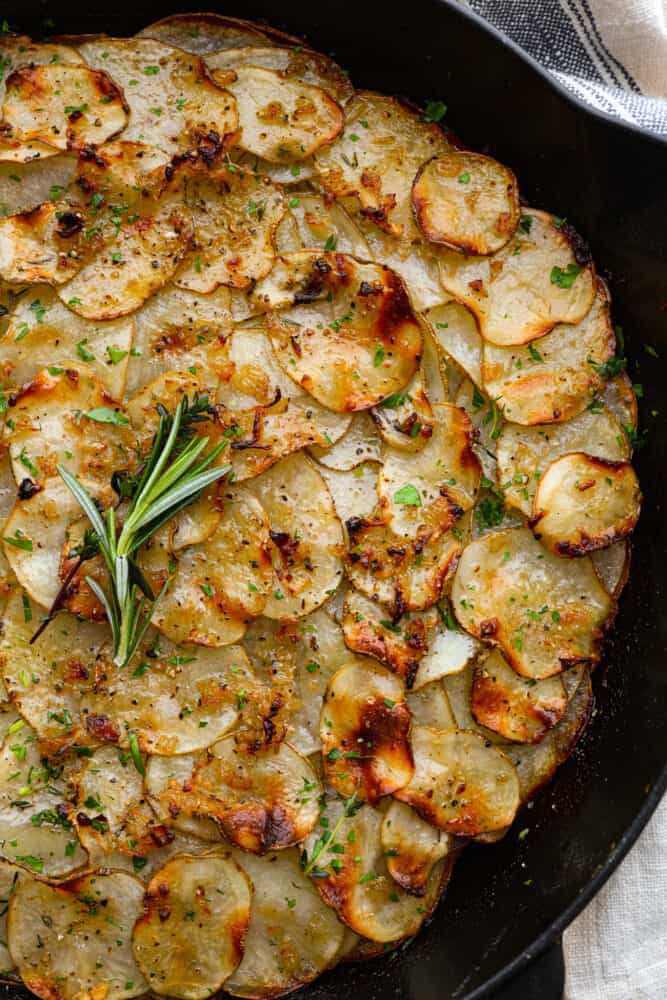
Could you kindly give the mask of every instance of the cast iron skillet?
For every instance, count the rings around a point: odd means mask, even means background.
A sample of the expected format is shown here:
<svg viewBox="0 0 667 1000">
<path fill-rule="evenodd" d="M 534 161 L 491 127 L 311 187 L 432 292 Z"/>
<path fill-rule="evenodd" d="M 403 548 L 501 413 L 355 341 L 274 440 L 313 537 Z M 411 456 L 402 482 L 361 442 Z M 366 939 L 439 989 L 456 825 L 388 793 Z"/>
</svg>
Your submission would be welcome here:
<svg viewBox="0 0 667 1000">
<path fill-rule="evenodd" d="M 560 1000 L 563 984 L 560 933 L 611 874 L 643 828 L 667 784 L 667 610 L 664 597 L 667 581 L 667 542 L 662 504 L 667 491 L 665 376 L 667 344 L 667 144 L 583 107 L 510 42 L 452 0 L 336 0 L 231 1 L 217 7 L 215 1 L 118 0 L 108 6 L 61 0 L 57 6 L 44 0 L 23 0 L 19 6 L 0 0 L 0 14 L 37 37 L 47 31 L 130 33 L 166 13 L 209 8 L 226 14 L 262 19 L 307 39 L 316 48 L 333 52 L 357 84 L 419 100 L 442 99 L 449 105 L 448 123 L 474 150 L 489 151 L 516 170 L 527 202 L 567 217 L 589 240 L 598 267 L 611 283 L 615 321 L 625 328 L 631 380 L 643 383 L 642 425 L 649 431 L 636 462 L 645 493 L 645 506 L 635 538 L 633 570 L 619 610 L 617 628 L 595 679 L 596 713 L 579 748 L 504 841 L 493 847 L 469 847 L 456 867 L 448 895 L 431 923 L 406 950 L 391 958 L 338 968 L 298 994 L 306 1000 L 476 1000 L 493 996 L 507 1000 Z"/>
</svg>

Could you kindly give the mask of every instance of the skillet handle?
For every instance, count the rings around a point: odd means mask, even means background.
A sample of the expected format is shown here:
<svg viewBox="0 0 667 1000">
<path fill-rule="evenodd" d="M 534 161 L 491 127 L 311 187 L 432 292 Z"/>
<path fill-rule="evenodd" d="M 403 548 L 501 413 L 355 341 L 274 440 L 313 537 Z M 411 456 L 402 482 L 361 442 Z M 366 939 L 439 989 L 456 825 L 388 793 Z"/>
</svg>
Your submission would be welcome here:
<svg viewBox="0 0 667 1000">
<path fill-rule="evenodd" d="M 534 960 L 516 977 L 499 991 L 493 994 L 491 1000 L 562 1000 L 564 994 L 565 978 L 565 971 L 562 941 L 559 936 L 550 947 Z"/>
</svg>

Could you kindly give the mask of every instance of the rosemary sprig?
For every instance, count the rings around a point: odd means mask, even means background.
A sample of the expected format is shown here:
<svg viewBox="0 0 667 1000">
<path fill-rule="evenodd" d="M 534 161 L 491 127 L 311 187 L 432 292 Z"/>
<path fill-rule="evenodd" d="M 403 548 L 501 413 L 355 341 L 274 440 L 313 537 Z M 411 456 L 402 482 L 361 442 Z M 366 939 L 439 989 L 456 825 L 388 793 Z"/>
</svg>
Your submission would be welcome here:
<svg viewBox="0 0 667 1000">
<path fill-rule="evenodd" d="M 111 628 L 115 663 L 122 667 L 131 660 L 145 634 L 153 615 L 169 584 L 168 579 L 155 597 L 136 560 L 137 551 L 163 524 L 196 499 L 207 487 L 230 472 L 230 465 L 209 468 L 227 445 L 224 441 L 205 455 L 209 438 L 194 438 L 192 425 L 208 419 L 212 411 L 206 396 L 195 396 L 192 403 L 184 396 L 172 417 L 159 405 L 159 425 L 146 459 L 137 477 L 113 477 L 112 484 L 121 498 L 131 499 L 121 531 L 117 531 L 115 507 L 110 507 L 103 516 L 87 489 L 62 465 L 57 466 L 58 472 L 90 521 L 97 546 L 106 564 L 109 587 L 109 594 L 93 578 L 86 576 L 86 581 L 105 609 Z"/>
<path fill-rule="evenodd" d="M 324 869 L 317 867 L 317 861 L 335 842 L 337 834 L 345 820 L 351 818 L 362 807 L 363 801 L 357 799 L 357 790 L 348 799 L 340 798 L 344 803 L 343 811 L 333 828 L 327 829 L 325 833 L 316 840 L 309 860 L 304 850 L 301 861 L 303 872 L 307 877 L 318 878 L 328 877 L 330 873 Z"/>
</svg>

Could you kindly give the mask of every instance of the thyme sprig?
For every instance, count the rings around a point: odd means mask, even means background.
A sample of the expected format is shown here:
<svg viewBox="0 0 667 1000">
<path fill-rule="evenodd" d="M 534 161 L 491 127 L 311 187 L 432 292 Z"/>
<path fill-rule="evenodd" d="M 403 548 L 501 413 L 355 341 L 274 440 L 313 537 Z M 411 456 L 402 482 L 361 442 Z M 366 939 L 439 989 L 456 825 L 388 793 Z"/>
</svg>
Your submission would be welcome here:
<svg viewBox="0 0 667 1000">
<path fill-rule="evenodd" d="M 304 875 L 314 878 L 325 878 L 331 874 L 324 869 L 317 867 L 317 862 L 323 853 L 329 850 L 336 841 L 336 837 L 343 823 L 354 815 L 363 806 L 363 801 L 359 800 L 356 791 L 347 799 L 340 797 L 344 805 L 343 812 L 333 827 L 327 830 L 315 841 L 310 859 L 308 859 L 307 852 L 303 852 L 301 862 Z"/>
<path fill-rule="evenodd" d="M 136 476 L 114 476 L 111 483 L 121 499 L 130 499 L 129 508 L 120 532 L 117 528 L 115 507 L 110 507 L 103 516 L 88 490 L 62 464 L 57 466 L 58 473 L 85 513 L 94 533 L 96 545 L 104 560 L 108 575 L 108 593 L 88 575 L 86 581 L 105 609 L 112 631 L 114 662 L 122 668 L 132 659 L 169 584 L 168 578 L 156 597 L 136 561 L 137 552 L 164 524 L 197 498 L 210 485 L 232 470 L 229 464 L 210 469 L 226 445 L 225 440 L 205 454 L 209 437 L 195 437 L 193 425 L 209 419 L 212 411 L 206 396 L 195 396 L 191 404 L 186 396 L 180 402 L 173 416 L 158 404 L 159 424 L 147 456 Z M 86 555 L 90 558 L 90 543 Z"/>
</svg>

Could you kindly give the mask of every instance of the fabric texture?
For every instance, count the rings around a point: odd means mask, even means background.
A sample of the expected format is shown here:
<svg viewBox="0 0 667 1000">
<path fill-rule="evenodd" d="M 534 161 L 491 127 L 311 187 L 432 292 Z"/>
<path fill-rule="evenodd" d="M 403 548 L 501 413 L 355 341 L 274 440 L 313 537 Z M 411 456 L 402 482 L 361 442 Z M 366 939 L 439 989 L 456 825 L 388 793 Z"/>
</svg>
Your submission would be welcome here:
<svg viewBox="0 0 667 1000">
<path fill-rule="evenodd" d="M 508 36 L 550 71 L 560 82 L 577 96 L 602 111 L 667 136 L 667 0 L 467 0 L 467 5 Z"/>
<path fill-rule="evenodd" d="M 667 0 L 467 0 L 467 5 L 516 42 L 580 98 L 600 110 L 663 135 L 667 135 Z M 622 865 L 564 935 L 566 974 L 565 1000 L 665 1000 L 667 996 L 667 797 Z"/>
</svg>

